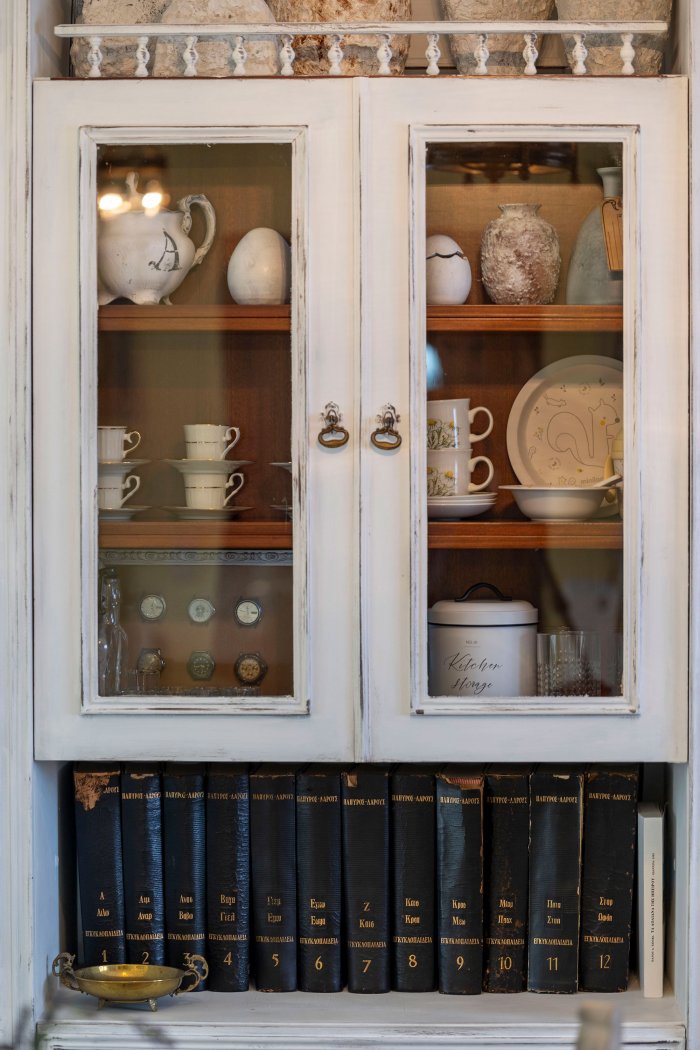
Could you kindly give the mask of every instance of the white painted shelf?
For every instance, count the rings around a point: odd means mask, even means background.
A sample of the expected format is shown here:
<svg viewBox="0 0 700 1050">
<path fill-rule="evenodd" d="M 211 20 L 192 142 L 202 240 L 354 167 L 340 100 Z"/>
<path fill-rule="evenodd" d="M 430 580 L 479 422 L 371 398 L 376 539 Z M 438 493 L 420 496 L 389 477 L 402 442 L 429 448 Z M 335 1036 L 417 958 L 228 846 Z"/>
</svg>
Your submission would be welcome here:
<svg viewBox="0 0 700 1050">
<path fill-rule="evenodd" d="M 411 995 L 392 993 L 381 995 L 284 993 L 266 994 L 253 991 L 235 994 L 203 993 L 159 1000 L 157 1014 L 144 1007 L 106 1007 L 98 1013 L 96 1000 L 61 989 L 55 1000 L 53 1018 L 38 1025 L 44 1047 L 66 1050 L 85 1048 L 107 1050 L 164 1045 L 191 1050 L 201 1047 L 230 1047 L 239 1050 L 257 1050 L 260 1046 L 277 1050 L 374 1048 L 399 1046 L 404 1050 L 421 1047 L 519 1048 L 576 1047 L 578 1012 L 583 1001 L 595 1000 L 619 1004 L 623 1016 L 624 1047 L 671 1048 L 684 1046 L 684 1028 L 681 1009 L 672 994 L 660 999 L 643 999 L 635 980 L 630 991 L 618 995 L 547 995 L 547 1021 L 543 1023 L 542 996 L 531 993 L 513 995 L 445 996 L 436 992 Z"/>
</svg>

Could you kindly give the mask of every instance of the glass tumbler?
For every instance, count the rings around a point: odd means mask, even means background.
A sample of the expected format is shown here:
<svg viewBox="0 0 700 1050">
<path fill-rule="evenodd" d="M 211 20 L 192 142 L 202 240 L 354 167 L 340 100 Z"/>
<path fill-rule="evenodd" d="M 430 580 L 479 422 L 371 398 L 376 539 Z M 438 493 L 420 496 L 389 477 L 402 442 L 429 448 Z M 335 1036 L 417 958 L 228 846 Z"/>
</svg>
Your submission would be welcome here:
<svg viewBox="0 0 700 1050">
<path fill-rule="evenodd" d="M 601 695 L 600 640 L 597 632 L 564 629 L 553 632 L 538 633 L 537 638 L 537 678 L 538 696 L 597 696 Z"/>
</svg>

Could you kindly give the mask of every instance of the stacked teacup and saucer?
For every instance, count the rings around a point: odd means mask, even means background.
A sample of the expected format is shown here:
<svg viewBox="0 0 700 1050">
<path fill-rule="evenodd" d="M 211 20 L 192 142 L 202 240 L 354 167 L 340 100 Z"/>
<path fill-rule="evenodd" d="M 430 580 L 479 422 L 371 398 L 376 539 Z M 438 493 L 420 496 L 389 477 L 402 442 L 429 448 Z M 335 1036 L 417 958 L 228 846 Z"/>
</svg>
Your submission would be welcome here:
<svg viewBox="0 0 700 1050">
<path fill-rule="evenodd" d="M 98 505 L 100 518 L 111 520 L 128 520 L 134 514 L 149 508 L 127 503 L 140 487 L 140 476 L 129 472 L 149 462 L 145 459 L 127 459 L 128 455 L 140 444 L 141 436 L 138 431 L 130 431 L 124 426 L 98 426 Z"/>
<path fill-rule="evenodd" d="M 186 459 L 165 460 L 180 472 L 183 477 L 185 492 L 185 506 L 168 507 L 182 520 L 225 520 L 240 512 L 253 508 L 230 504 L 233 498 L 241 489 L 245 481 L 244 475 L 236 469 L 248 465 L 251 461 L 226 460 L 226 456 L 239 441 L 241 434 L 239 427 L 205 423 L 201 424 L 188 424 L 184 426 Z"/>
<path fill-rule="evenodd" d="M 458 520 L 483 514 L 492 508 L 498 494 L 486 491 L 493 478 L 494 470 L 491 460 L 482 455 L 473 456 L 472 444 L 488 436 L 494 426 L 491 412 L 483 406 L 470 407 L 470 398 L 427 401 L 427 501 L 429 518 Z M 486 417 L 486 428 L 479 433 L 472 433 L 472 425 L 479 415 Z M 476 480 L 475 474 L 481 474 L 485 465 L 486 479 Z"/>
</svg>

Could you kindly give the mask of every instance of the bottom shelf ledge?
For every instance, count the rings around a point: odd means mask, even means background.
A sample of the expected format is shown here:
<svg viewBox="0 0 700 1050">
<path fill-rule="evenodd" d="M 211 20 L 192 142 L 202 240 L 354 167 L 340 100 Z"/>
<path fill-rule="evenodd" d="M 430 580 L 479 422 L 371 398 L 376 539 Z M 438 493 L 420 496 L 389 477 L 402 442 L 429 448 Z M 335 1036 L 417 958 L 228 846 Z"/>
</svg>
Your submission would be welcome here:
<svg viewBox="0 0 700 1050">
<path fill-rule="evenodd" d="M 106 1007 L 98 1012 L 96 1000 L 61 989 L 38 1029 L 42 1047 L 63 1050 L 122 1050 L 125 1046 L 146 1050 L 161 1046 L 192 1050 L 217 1047 L 235 1050 L 309 1050 L 376 1050 L 381 1047 L 408 1050 L 467 1047 L 473 1050 L 565 1048 L 575 1050 L 578 1031 L 578 1010 L 583 1001 L 597 1000 L 620 1005 L 623 1022 L 623 1046 L 629 1050 L 684 1050 L 686 1037 L 681 1009 L 670 991 L 661 999 L 643 999 L 637 987 L 618 995 L 536 995 L 528 992 L 516 995 L 444 996 L 437 993 L 372 995 L 287 993 L 283 994 L 244 993 L 222 994 L 206 992 L 158 1001 L 158 1013 L 150 1013 L 147 1007 Z"/>
</svg>

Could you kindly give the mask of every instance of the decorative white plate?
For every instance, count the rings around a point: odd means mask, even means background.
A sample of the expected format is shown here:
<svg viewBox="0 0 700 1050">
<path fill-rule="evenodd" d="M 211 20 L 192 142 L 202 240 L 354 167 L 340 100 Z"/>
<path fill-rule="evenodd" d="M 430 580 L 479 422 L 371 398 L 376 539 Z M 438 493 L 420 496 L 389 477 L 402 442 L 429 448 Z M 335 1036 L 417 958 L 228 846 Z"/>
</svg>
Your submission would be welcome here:
<svg viewBox="0 0 700 1050">
<path fill-rule="evenodd" d="M 552 363 L 535 374 L 519 392 L 513 404 L 507 423 L 507 449 L 514 472 L 523 485 L 546 486 L 589 486 L 602 479 L 605 461 L 610 452 L 613 440 L 623 427 L 623 401 L 622 364 L 609 356 L 579 355 Z"/>
<path fill-rule="evenodd" d="M 146 506 L 125 504 L 124 506 L 117 508 L 109 509 L 99 508 L 99 518 L 108 521 L 127 521 L 135 514 L 150 509 Z"/>
<path fill-rule="evenodd" d="M 133 469 L 149 463 L 149 459 L 135 459 L 131 460 L 125 459 L 114 461 L 109 460 L 105 461 L 98 461 L 98 474 L 104 476 L 113 476 L 122 473 L 126 473 Z"/>
<path fill-rule="evenodd" d="M 182 520 L 226 520 L 242 512 L 253 509 L 253 506 L 227 506 L 227 507 L 212 509 L 189 507 L 166 507 L 165 509 L 173 512 Z"/>
<path fill-rule="evenodd" d="M 476 499 L 477 493 L 472 496 L 459 496 L 446 498 L 428 499 L 428 519 L 449 519 L 456 520 L 473 517 L 485 513 L 491 509 L 495 502 L 495 498 Z"/>
<path fill-rule="evenodd" d="M 218 460 L 206 460 L 184 459 L 176 460 L 166 459 L 165 462 L 176 468 L 184 475 L 191 473 L 205 473 L 217 474 L 230 473 L 237 470 L 241 467 L 251 464 L 254 461 Z"/>
<path fill-rule="evenodd" d="M 282 468 L 286 470 L 291 473 L 292 471 L 292 461 L 286 462 L 279 462 L 275 461 L 270 463 L 270 465 Z"/>
</svg>

